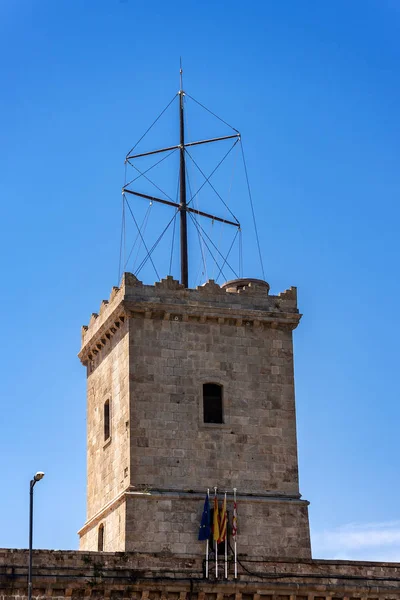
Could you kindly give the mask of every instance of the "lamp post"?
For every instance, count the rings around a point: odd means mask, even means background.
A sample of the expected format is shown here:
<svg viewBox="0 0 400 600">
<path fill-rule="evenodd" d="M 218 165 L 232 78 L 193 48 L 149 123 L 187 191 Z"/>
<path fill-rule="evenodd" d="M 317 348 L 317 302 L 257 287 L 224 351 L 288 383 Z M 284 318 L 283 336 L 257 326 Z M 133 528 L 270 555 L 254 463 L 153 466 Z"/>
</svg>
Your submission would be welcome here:
<svg viewBox="0 0 400 600">
<path fill-rule="evenodd" d="M 28 577 L 28 600 L 31 600 L 32 594 L 32 552 L 33 530 L 33 489 L 37 481 L 39 481 L 44 477 L 44 473 L 39 471 L 35 474 L 33 478 L 30 482 L 30 496 L 29 519 L 29 554 Z"/>
</svg>

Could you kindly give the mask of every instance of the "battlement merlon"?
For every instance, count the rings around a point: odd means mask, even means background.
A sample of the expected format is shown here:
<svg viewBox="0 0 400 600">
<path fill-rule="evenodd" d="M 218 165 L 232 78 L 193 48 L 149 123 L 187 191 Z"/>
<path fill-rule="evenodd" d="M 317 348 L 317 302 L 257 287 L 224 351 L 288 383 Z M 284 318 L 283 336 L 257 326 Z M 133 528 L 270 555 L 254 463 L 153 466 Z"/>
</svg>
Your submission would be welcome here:
<svg viewBox="0 0 400 600">
<path fill-rule="evenodd" d="M 86 365 L 117 331 L 126 318 L 149 318 L 176 321 L 198 321 L 203 323 L 207 321 L 237 326 L 282 328 L 295 329 L 301 318 L 297 305 L 297 287 L 292 287 L 277 295 L 269 295 L 270 286 L 267 282 L 256 279 L 239 279 L 228 282 L 220 286 L 212 280 L 194 289 L 187 289 L 170 275 L 154 285 L 145 285 L 129 272 L 123 274 L 120 287 L 113 287 L 108 301 L 103 300 L 98 313 L 92 313 L 89 324 L 82 327 L 82 340 L 81 349 L 78 355 L 82 363 Z"/>
</svg>

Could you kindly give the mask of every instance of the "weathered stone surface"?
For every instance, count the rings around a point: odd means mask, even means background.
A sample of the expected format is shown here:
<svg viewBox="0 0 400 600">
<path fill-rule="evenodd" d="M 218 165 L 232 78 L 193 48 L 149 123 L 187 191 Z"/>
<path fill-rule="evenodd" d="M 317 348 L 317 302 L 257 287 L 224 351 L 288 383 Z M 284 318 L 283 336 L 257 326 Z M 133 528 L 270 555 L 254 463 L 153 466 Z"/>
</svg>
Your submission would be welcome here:
<svg viewBox="0 0 400 600">
<path fill-rule="evenodd" d="M 130 274 L 125 274 L 120 287 L 101 308 L 100 313 L 84 331 L 80 357 L 88 369 L 88 503 L 87 522 L 80 532 L 82 550 L 96 550 L 98 526 L 104 524 L 104 550 L 128 550 L 156 552 L 162 548 L 172 554 L 203 553 L 203 544 L 196 541 L 205 491 L 216 486 L 222 492 L 237 488 L 240 519 L 241 552 L 254 556 L 310 557 L 307 502 L 300 500 L 298 484 L 296 430 L 293 379 L 292 330 L 299 322 L 296 295 L 290 292 L 284 298 L 269 295 L 269 284 L 255 280 L 240 280 L 222 288 L 212 281 L 195 290 L 187 290 L 170 276 L 153 286 L 145 286 Z M 209 382 L 223 385 L 223 424 L 203 423 L 203 384 Z M 111 437 L 104 441 L 103 407 L 107 400 L 111 408 Z M 230 494 L 228 508 L 232 510 Z"/>
<path fill-rule="evenodd" d="M 282 559 L 275 558 L 257 563 L 247 561 L 244 557 L 238 567 L 238 580 L 234 580 L 233 563 L 229 562 L 228 580 L 223 580 L 223 564 L 219 572 L 219 579 L 215 580 L 215 561 L 210 561 L 210 579 L 205 579 L 202 558 L 191 555 L 174 556 L 163 550 L 156 554 L 134 553 L 103 553 L 41 550 L 33 552 L 33 599 L 89 599 L 118 598 L 142 600 L 398 600 L 400 596 L 400 563 L 376 563 L 370 562 Z M 0 600 L 19 600 L 27 597 L 27 574 L 28 552 L 23 550 L 0 550 Z"/>
<path fill-rule="evenodd" d="M 89 519 L 113 500 L 126 488 L 129 482 L 128 478 L 125 474 L 125 468 L 129 468 L 129 358 L 128 327 L 126 323 L 120 325 L 116 332 L 101 348 L 88 366 L 87 389 L 87 514 Z M 104 439 L 103 407 L 106 400 L 110 400 L 111 424 L 111 436 L 109 440 Z M 108 537 L 113 527 L 108 527 Z"/>
<path fill-rule="evenodd" d="M 88 519 L 81 531 L 81 552 L 41 550 L 33 553 L 33 599 L 103 600 L 400 600 L 400 563 L 311 560 L 307 503 L 299 498 L 293 381 L 292 330 L 299 320 L 295 287 L 277 296 L 269 296 L 267 286 L 229 282 L 229 291 L 212 283 L 201 290 L 186 290 L 169 279 L 157 286 L 146 286 L 126 273 L 119 288 L 114 288 L 109 300 L 82 330 L 81 360 L 88 368 Z M 210 556 L 209 577 L 205 578 L 204 543 L 196 540 L 206 488 L 216 485 L 221 491 L 228 490 L 228 510 L 232 512 L 232 487 L 238 488 L 238 576 L 235 580 L 231 546 L 228 551 L 228 577 L 224 579 L 224 562 L 220 556 L 217 571 L 214 556 Z M 0 600 L 21 600 L 27 597 L 28 552 L 24 550 L 0 550 Z M 217 382 L 224 386 L 224 422 L 219 425 L 202 423 L 202 383 Z M 110 434 L 105 440 L 104 403 L 110 402 L 111 418 Z M 97 550 L 99 525 L 104 526 L 104 552 L 87 551 Z"/>
</svg>

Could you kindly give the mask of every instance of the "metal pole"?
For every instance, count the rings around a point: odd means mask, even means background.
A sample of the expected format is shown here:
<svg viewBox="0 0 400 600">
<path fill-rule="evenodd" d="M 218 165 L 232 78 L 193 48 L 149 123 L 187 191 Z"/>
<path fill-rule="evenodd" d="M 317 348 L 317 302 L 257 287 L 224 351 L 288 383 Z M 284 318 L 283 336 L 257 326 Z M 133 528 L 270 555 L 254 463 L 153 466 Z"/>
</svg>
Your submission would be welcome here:
<svg viewBox="0 0 400 600">
<path fill-rule="evenodd" d="M 30 482 L 30 490 L 29 513 L 29 550 L 28 573 L 28 600 L 31 600 L 32 596 L 32 556 L 33 534 L 33 489 L 37 481 L 40 481 L 44 476 L 44 472 L 38 471 Z"/>
<path fill-rule="evenodd" d="M 215 537 L 215 531 L 214 534 L 214 538 L 215 560 L 215 576 L 217 580 L 218 578 L 218 541 Z M 215 513 L 216 509 L 218 511 L 217 487 L 214 487 L 215 494 L 214 495 L 214 521 L 216 521 L 219 526 L 218 519 L 218 513 L 216 517 Z"/>
<path fill-rule="evenodd" d="M 225 492 L 225 517 L 226 523 L 225 542 L 225 579 L 228 579 L 228 560 L 227 545 L 228 531 L 228 527 L 226 509 L 227 496 L 227 492 Z"/>
<path fill-rule="evenodd" d="M 30 495 L 29 518 L 29 553 L 28 576 L 28 600 L 31 600 L 32 596 L 32 554 L 33 532 L 33 489 L 36 482 L 34 479 L 30 481 Z"/>
<path fill-rule="evenodd" d="M 208 580 L 209 572 L 209 537 L 206 542 L 206 577 Z M 209 504 L 209 489 L 207 489 L 207 500 Z M 210 516 L 210 511 L 209 514 Z M 209 521 L 210 523 L 210 518 Z"/>
<path fill-rule="evenodd" d="M 184 93 L 181 85 L 181 89 L 179 93 L 180 99 L 179 107 L 180 123 L 180 208 L 180 242 L 181 264 L 181 282 L 185 288 L 188 288 L 188 253 L 187 230 L 186 192 L 186 178 L 185 155 L 185 149 L 184 145 L 185 141 L 184 132 Z M 182 68 L 181 70 L 181 82 L 182 80 Z"/>
<path fill-rule="evenodd" d="M 233 525 L 234 535 L 234 578 L 237 579 L 237 512 L 236 493 L 237 489 L 233 487 L 234 495 L 234 516 L 233 514 L 234 521 Z"/>
</svg>

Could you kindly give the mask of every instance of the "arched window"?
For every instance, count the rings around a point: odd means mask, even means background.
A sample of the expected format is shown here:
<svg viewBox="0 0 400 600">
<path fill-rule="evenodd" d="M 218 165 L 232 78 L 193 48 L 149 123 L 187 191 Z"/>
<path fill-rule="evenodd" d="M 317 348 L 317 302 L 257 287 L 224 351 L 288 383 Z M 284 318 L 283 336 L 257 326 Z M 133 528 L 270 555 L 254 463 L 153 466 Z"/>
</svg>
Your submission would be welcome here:
<svg viewBox="0 0 400 600">
<path fill-rule="evenodd" d="M 222 391 L 223 389 L 221 385 L 210 383 L 205 383 L 203 386 L 203 407 L 204 423 L 223 423 Z"/>
<path fill-rule="evenodd" d="M 104 441 L 107 441 L 110 437 L 110 401 L 108 398 L 104 404 Z"/>
<path fill-rule="evenodd" d="M 104 550 L 104 525 L 103 523 L 99 525 L 98 532 L 98 551 L 101 552 Z"/>
</svg>

